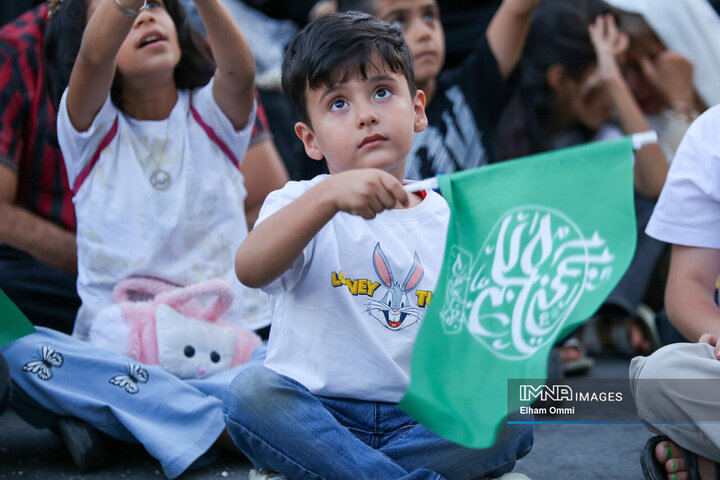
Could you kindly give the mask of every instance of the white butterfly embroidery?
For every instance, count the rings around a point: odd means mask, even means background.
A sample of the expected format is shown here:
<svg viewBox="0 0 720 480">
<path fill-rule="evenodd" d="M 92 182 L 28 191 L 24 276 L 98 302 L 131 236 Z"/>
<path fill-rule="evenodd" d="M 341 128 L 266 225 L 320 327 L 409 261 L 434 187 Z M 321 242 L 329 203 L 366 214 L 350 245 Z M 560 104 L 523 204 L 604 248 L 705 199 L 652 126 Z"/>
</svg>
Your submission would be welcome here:
<svg viewBox="0 0 720 480">
<path fill-rule="evenodd" d="M 53 374 L 52 367 L 61 367 L 64 361 L 62 355 L 54 350 L 54 348 L 46 345 L 42 346 L 42 354 L 39 353 L 38 360 L 31 361 L 27 363 L 22 367 L 22 371 L 29 372 L 32 374 L 37 374 L 40 379 L 46 381 L 52 378 Z"/>
<path fill-rule="evenodd" d="M 126 392 L 130 394 L 136 394 L 139 390 L 138 383 L 146 383 L 149 378 L 148 372 L 137 363 L 133 363 L 128 365 L 123 375 L 117 375 L 110 378 L 109 382 L 114 385 L 125 389 Z"/>
</svg>

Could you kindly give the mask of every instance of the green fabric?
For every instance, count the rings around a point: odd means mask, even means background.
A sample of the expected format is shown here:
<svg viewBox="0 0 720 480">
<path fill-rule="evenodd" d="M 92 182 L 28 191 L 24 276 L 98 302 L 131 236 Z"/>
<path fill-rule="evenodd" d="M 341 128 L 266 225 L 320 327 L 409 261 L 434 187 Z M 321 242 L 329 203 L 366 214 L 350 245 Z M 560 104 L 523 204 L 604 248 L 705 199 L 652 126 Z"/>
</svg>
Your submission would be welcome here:
<svg viewBox="0 0 720 480">
<path fill-rule="evenodd" d="M 450 440 L 471 448 L 490 447 L 508 412 L 507 380 L 515 379 L 546 379 L 547 358 L 554 341 L 568 334 L 595 312 L 626 271 L 634 252 L 636 236 L 633 196 L 632 144 L 630 138 L 580 146 L 438 177 L 439 188 L 451 207 L 451 215 L 443 268 L 413 351 L 409 389 L 399 406 L 427 427 Z"/>
<path fill-rule="evenodd" d="M 7 296 L 1 289 L 0 292 L 0 346 L 7 344 L 21 337 L 35 332 L 35 329 L 27 318 Z"/>
</svg>

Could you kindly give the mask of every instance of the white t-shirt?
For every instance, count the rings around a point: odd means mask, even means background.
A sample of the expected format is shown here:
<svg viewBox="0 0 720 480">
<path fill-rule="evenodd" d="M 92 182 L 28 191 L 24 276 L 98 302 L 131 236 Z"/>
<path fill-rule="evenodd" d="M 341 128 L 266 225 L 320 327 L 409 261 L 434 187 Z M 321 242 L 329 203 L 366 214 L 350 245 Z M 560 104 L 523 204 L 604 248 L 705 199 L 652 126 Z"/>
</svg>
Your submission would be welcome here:
<svg viewBox="0 0 720 480">
<path fill-rule="evenodd" d="M 720 132 L 720 105 L 708 110 L 696 119 L 687 131 L 672 163 L 664 186 L 646 230 L 646 234 L 665 242 L 680 245 L 720 249 L 720 143 L 718 139 Z"/>
<path fill-rule="evenodd" d="M 436 192 L 429 192 L 426 198 L 415 208 L 384 211 L 371 220 L 341 212 L 335 215 L 310 242 L 289 270 L 263 289 L 271 295 L 272 326 L 265 365 L 275 371 L 298 381 L 316 395 L 364 400 L 398 402 L 408 386 L 411 351 L 442 265 L 450 210 L 444 199 Z M 322 174 L 309 181 L 292 182 L 268 196 L 260 212 L 258 224 L 328 177 Z"/>
<path fill-rule="evenodd" d="M 243 131 L 236 131 L 215 101 L 211 83 L 194 91 L 179 91 L 177 102 L 167 120 L 139 121 L 126 116 L 116 108 L 108 98 L 86 132 L 77 132 L 69 121 L 65 93 L 62 98 L 58 115 L 58 137 L 65 161 L 77 216 L 78 274 L 77 286 L 82 305 L 77 315 L 74 335 L 86 341 L 91 323 L 101 309 L 111 304 L 112 290 L 119 281 L 131 276 L 149 276 L 184 285 L 214 278 L 223 278 L 234 288 L 236 295 L 233 306 L 225 318 L 253 329 L 268 325 L 269 317 L 266 295 L 241 285 L 234 275 L 234 253 L 247 234 L 244 201 L 246 194 L 239 166 L 247 148 L 253 127 L 254 111 Z M 158 167 L 170 174 L 170 184 L 164 191 L 151 186 L 150 178 Z"/>
</svg>

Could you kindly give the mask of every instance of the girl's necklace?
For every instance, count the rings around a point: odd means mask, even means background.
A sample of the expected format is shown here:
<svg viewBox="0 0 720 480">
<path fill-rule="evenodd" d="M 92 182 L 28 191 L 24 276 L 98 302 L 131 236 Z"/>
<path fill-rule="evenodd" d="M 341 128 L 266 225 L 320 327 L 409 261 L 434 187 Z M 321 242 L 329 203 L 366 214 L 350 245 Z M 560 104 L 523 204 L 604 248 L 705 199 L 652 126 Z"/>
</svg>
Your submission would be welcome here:
<svg viewBox="0 0 720 480">
<path fill-rule="evenodd" d="M 147 153 L 147 158 L 152 161 L 155 167 L 149 178 L 150 185 L 157 190 L 162 191 L 166 190 L 170 185 L 172 179 L 170 174 L 164 169 L 160 165 L 147 142 L 147 139 L 136 130 L 136 135 L 141 141 Z M 161 150 L 159 151 L 161 155 L 165 153 L 169 138 L 169 132 L 170 116 L 166 120 L 166 129 L 164 142 Z"/>
</svg>

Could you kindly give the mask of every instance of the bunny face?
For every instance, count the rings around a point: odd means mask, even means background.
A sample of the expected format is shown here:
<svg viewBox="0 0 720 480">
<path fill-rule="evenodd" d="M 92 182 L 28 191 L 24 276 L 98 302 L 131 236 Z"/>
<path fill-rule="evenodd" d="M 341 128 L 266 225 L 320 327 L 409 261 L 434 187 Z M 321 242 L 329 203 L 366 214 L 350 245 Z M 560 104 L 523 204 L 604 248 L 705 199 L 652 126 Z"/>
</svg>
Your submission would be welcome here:
<svg viewBox="0 0 720 480">
<path fill-rule="evenodd" d="M 181 378 L 202 378 L 230 368 L 237 339 L 237 333 L 230 327 L 186 317 L 164 304 L 160 304 L 156 310 L 156 322 L 158 346 L 158 357 L 160 365 L 170 372 Z"/>
<path fill-rule="evenodd" d="M 380 281 L 388 289 L 381 301 L 372 301 L 367 308 L 367 312 L 387 328 L 391 330 L 400 330 L 414 324 L 420 320 L 420 311 L 416 306 L 412 306 L 408 293 L 417 287 L 425 273 L 416 253 L 414 257 L 414 262 L 404 281 L 400 283 L 395 281 L 390 265 L 378 242 L 375 247 L 373 254 L 373 264 Z"/>
</svg>

